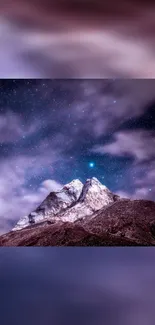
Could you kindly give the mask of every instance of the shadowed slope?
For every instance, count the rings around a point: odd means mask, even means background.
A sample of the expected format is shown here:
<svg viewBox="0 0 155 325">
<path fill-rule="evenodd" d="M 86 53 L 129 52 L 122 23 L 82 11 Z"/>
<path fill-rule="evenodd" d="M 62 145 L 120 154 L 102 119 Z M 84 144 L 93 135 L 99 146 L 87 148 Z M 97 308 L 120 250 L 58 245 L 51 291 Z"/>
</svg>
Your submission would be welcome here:
<svg viewBox="0 0 155 325">
<path fill-rule="evenodd" d="M 0 237 L 0 245 L 3 246 L 121 246 L 144 245 L 155 245 L 155 203 L 151 201 L 137 200 L 133 201 L 129 200 L 120 200 L 98 211 L 94 216 L 92 215 L 76 222 L 65 222 L 61 221 L 53 223 L 52 221 L 47 221 L 13 232 L 11 232 Z"/>
</svg>

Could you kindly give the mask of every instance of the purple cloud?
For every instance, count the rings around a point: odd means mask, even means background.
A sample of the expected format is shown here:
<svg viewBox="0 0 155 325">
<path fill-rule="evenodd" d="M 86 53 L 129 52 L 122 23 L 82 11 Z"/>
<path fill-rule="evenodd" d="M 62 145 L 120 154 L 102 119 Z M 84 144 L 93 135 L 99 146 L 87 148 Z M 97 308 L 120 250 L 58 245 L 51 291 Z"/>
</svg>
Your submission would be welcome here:
<svg viewBox="0 0 155 325">
<path fill-rule="evenodd" d="M 129 131 L 124 130 L 124 131 L 114 133 L 113 137 L 114 139 L 115 140 L 110 143 L 102 146 L 103 145 L 98 145 L 93 148 L 92 147 L 92 152 L 98 153 L 102 155 L 106 153 L 117 156 L 123 156 L 127 155 L 132 157 L 136 159 L 137 161 L 142 162 L 140 161 L 150 160 L 150 159 L 155 157 L 155 153 L 154 149 L 155 145 L 155 133 L 154 131 L 136 130 Z"/>
<path fill-rule="evenodd" d="M 114 77 L 143 78 L 152 78 L 155 74 L 155 65 L 153 49 L 154 39 L 154 5 L 152 1 L 139 5 L 139 2 L 121 1 L 115 5 L 111 0 L 108 4 L 101 1 L 93 1 L 89 4 L 85 1 L 82 6 L 74 1 L 66 1 L 64 7 L 64 1 L 60 0 L 55 3 L 51 4 L 41 1 L 10 1 L 8 6 L 6 1 L 2 1 L 0 8 L 1 41 L 0 64 L 1 77 L 6 78 L 56 78 L 109 78 Z"/>
</svg>

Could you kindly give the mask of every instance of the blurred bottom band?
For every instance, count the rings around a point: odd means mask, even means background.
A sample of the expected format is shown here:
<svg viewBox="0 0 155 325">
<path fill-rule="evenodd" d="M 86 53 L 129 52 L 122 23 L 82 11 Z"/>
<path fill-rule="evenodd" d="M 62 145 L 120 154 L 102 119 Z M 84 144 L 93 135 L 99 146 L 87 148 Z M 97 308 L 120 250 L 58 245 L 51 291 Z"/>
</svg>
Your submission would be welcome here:
<svg viewBox="0 0 155 325">
<path fill-rule="evenodd" d="M 154 289 L 155 279 L 155 248 L 43 248 L 1 248 L 0 253 L 0 285 L 1 289 L 0 294 L 0 301 L 3 306 L 0 316 L 0 323 L 5 325 L 24 324 L 43 324 L 66 325 L 72 323 L 85 325 L 90 324 L 95 325 L 132 324 L 138 325 L 145 324 L 153 325 L 155 317 L 154 305 L 155 301 Z"/>
</svg>

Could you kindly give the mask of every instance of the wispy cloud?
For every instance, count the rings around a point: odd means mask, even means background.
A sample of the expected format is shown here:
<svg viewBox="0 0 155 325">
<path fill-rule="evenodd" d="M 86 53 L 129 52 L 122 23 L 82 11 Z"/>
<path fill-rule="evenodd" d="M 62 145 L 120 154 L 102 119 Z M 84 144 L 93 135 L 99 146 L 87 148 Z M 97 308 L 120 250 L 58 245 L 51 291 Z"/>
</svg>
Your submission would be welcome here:
<svg viewBox="0 0 155 325">
<path fill-rule="evenodd" d="M 0 176 L 1 180 L 0 185 L 0 233 L 8 231 L 12 225 L 16 223 L 19 218 L 29 213 L 41 203 L 51 191 L 59 190 L 63 185 L 53 179 L 44 180 L 34 191 L 32 184 L 27 185 L 26 173 L 31 164 L 25 162 L 25 158 L 23 156 L 24 162 L 24 169 L 23 166 L 23 159 L 18 159 L 9 163 L 0 164 L 0 170 L 1 168 Z"/>
<path fill-rule="evenodd" d="M 102 155 L 107 153 L 112 155 L 119 156 L 130 156 L 140 162 L 149 160 L 155 158 L 155 153 L 154 149 L 155 145 L 155 131 L 135 130 L 132 131 L 126 130 L 123 131 L 114 133 L 113 138 L 114 139 L 111 143 L 103 145 L 97 145 L 92 148 L 92 152 L 98 153 Z"/>
<path fill-rule="evenodd" d="M 118 189 L 117 194 L 126 197 L 141 199 L 150 199 L 154 200 L 155 186 L 154 184 L 155 180 L 155 175 L 154 171 L 155 165 L 154 163 L 155 153 L 154 149 L 155 145 L 155 135 L 154 131 L 148 131 L 140 129 L 131 131 L 129 130 L 120 131 L 113 134 L 113 138 L 109 144 L 102 145 L 98 145 L 94 146 L 91 150 L 92 152 L 97 153 L 101 156 L 107 154 L 115 157 L 132 157 L 132 163 L 128 169 L 126 177 L 129 182 L 129 188 L 131 184 L 134 189 L 133 193 L 125 191 L 119 190 Z"/>
<path fill-rule="evenodd" d="M 26 123 L 22 117 L 12 111 L 6 110 L 8 111 L 2 114 L 0 114 L 0 143 L 12 143 L 17 140 L 19 140 L 27 136 L 30 136 L 38 130 L 39 126 L 39 121 L 37 122 L 31 122 L 30 124 Z"/>
<path fill-rule="evenodd" d="M 73 1 L 66 1 L 64 7 L 64 1 L 60 0 L 55 3 L 50 4 L 42 1 L 13 1 L 9 0 L 9 5 L 2 3 L 0 7 L 1 21 L 1 41 L 0 64 L 1 77 L 23 77 L 36 78 L 40 77 L 77 78 L 104 78 L 108 77 L 151 78 L 155 75 L 155 64 L 153 52 L 154 34 L 154 17 L 152 13 L 154 12 L 154 4 L 150 1 L 146 4 L 143 2 L 140 7 L 138 1 L 118 1 L 117 6 L 111 1 L 105 3 L 95 0 L 90 3 L 84 0 L 82 5 Z"/>
<path fill-rule="evenodd" d="M 4 220 L 0 229 L 9 228 L 10 219 L 14 222 L 37 206 L 52 189 L 56 189 L 74 178 L 80 178 L 83 182 L 87 178 L 94 176 L 98 178 L 108 186 L 110 190 L 120 193 L 124 196 L 154 199 L 155 188 L 154 183 L 154 161 L 155 157 L 154 150 L 155 135 L 154 130 L 148 128 L 153 118 L 153 111 L 148 115 L 149 105 L 153 101 L 155 94 L 155 85 L 154 80 L 105 80 L 38 80 L 26 82 L 22 81 L 17 81 L 9 87 L 4 83 L 1 100 L 5 99 L 0 105 L 0 180 L 0 217 Z M 89 170 L 89 161 L 95 161 L 95 168 Z M 150 116 L 145 126 L 144 115 Z M 23 109 L 19 104 L 23 100 Z"/>
<path fill-rule="evenodd" d="M 40 180 L 40 185 L 34 188 L 34 185 L 32 185 L 31 180 L 34 177 L 39 177 L 43 166 L 44 169 L 49 168 L 50 165 L 50 176 L 54 178 L 54 172 L 52 168 L 53 164 L 60 160 L 59 154 L 56 154 L 56 149 L 54 153 L 49 155 L 48 148 L 47 149 L 41 146 L 41 148 L 36 149 L 32 155 L 31 154 L 25 155 L 19 154 L 15 157 L 10 156 L 9 159 L 5 158 L 0 162 L 0 180 L 1 178 L 0 187 L 0 233 L 8 231 L 17 220 L 22 216 L 26 215 L 40 204 L 45 197 L 53 190 L 58 190 L 62 185 L 54 179 L 49 179 Z"/>
</svg>

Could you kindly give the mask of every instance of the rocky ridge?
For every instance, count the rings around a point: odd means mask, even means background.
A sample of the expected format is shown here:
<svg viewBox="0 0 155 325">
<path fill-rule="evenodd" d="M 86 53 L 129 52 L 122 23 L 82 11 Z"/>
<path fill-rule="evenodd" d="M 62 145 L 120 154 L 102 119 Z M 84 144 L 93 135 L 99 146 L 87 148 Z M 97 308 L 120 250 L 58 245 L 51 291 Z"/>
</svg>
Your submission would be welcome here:
<svg viewBox="0 0 155 325">
<path fill-rule="evenodd" d="M 65 185 L 60 191 L 55 192 L 51 192 L 35 211 L 25 218 L 21 218 L 12 231 L 0 237 L 0 246 L 138 246 L 150 246 L 155 245 L 155 202 L 146 200 L 132 200 L 122 198 L 110 192 L 108 188 L 99 182 L 96 178 L 88 179 L 83 185 L 79 180 L 75 180 L 70 183 Z"/>
<path fill-rule="evenodd" d="M 33 224 L 37 224 L 39 222 L 44 221 L 48 219 L 51 221 L 56 222 L 60 221 L 73 222 L 83 217 L 92 215 L 95 212 L 105 206 L 113 202 L 119 197 L 110 192 L 107 187 L 100 183 L 99 180 L 94 177 L 87 180 L 83 186 L 81 181 L 77 179 L 62 187 L 63 188 L 56 192 L 51 192 L 35 211 L 31 212 L 28 216 L 23 217 L 19 220 L 17 224 L 12 230 L 14 231 L 22 229 Z"/>
</svg>

